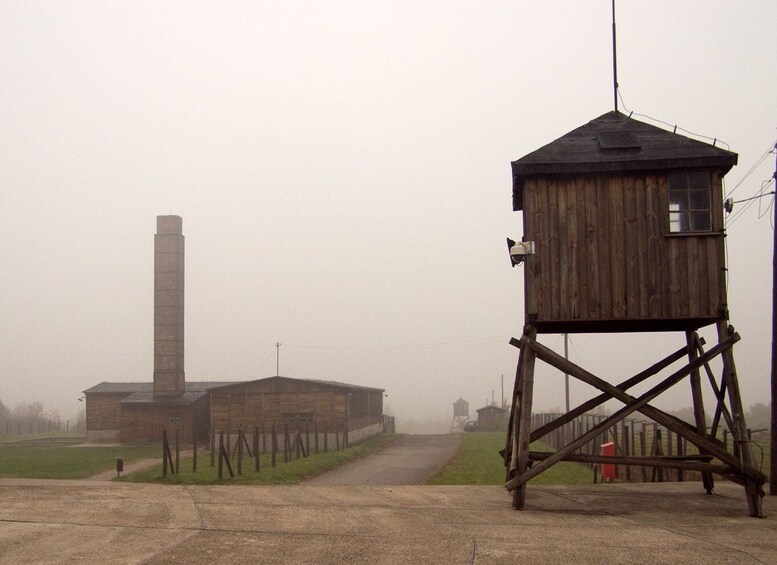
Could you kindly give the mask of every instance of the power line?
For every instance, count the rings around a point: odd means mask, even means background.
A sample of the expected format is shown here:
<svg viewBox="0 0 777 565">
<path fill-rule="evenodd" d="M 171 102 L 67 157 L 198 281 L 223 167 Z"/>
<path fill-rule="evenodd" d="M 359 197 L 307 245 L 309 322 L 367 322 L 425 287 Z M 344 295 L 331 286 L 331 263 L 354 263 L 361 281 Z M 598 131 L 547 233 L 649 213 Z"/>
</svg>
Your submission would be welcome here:
<svg viewBox="0 0 777 565">
<path fill-rule="evenodd" d="M 719 144 L 724 145 L 730 152 L 730 148 L 729 144 L 717 138 L 711 137 L 693 132 L 660 119 L 655 118 L 645 114 L 641 114 L 627 108 L 619 87 L 617 90 L 618 96 L 625 111 L 629 112 L 629 117 L 634 116 L 645 118 L 654 122 L 665 126 L 672 129 L 673 133 L 680 131 L 696 138 L 707 140 L 712 142 L 713 146 Z"/>
<path fill-rule="evenodd" d="M 259 366 L 257 370 L 258 371 L 262 369 L 270 359 L 273 355 L 274 353 L 275 352 L 271 351 L 270 352 L 266 358 L 264 360 Z"/>
<path fill-rule="evenodd" d="M 476 346 L 508 343 L 508 339 L 503 337 L 498 339 L 493 337 L 475 340 L 423 343 L 419 344 L 378 346 L 345 346 L 296 344 L 284 343 L 284 346 L 293 348 L 327 350 L 350 351 L 395 351 L 410 350 L 439 349 L 453 347 L 457 347 Z"/>
<path fill-rule="evenodd" d="M 726 223 L 727 228 L 731 227 L 738 219 L 742 217 L 747 210 L 752 206 L 755 201 L 759 201 L 760 206 L 760 199 L 765 196 L 773 195 L 774 191 L 766 193 L 765 191 L 770 188 L 771 184 L 775 181 L 772 178 L 763 182 L 760 188 L 753 197 L 744 200 L 746 203 L 741 209 L 730 216 Z M 763 216 L 759 212 L 759 218 Z"/>
<path fill-rule="evenodd" d="M 734 204 L 739 203 L 744 203 L 746 205 L 726 219 L 726 228 L 731 227 L 749 208 L 757 200 L 759 203 L 759 210 L 758 219 L 762 218 L 771 209 L 773 198 L 765 210 L 761 211 L 761 199 L 765 196 L 772 196 L 776 193 L 774 191 L 766 192 L 771 186 L 774 181 L 774 177 L 762 182 L 760 189 L 751 197 L 733 201 Z M 742 185 L 747 178 L 763 163 L 767 156 L 774 152 L 774 147 L 777 146 L 777 140 L 759 158 L 751 167 L 740 181 L 734 187 L 728 194 L 729 199 L 738 187 Z"/>
<path fill-rule="evenodd" d="M 776 142 L 771 144 L 767 150 L 761 155 L 754 165 L 751 166 L 751 167 L 744 176 L 734 187 L 727 195 L 729 199 L 736 190 L 754 171 L 767 157 L 770 154 L 774 151 L 775 144 L 777 144 L 777 140 Z"/>
<path fill-rule="evenodd" d="M 765 196 L 776 194 L 774 193 L 776 192 L 772 191 L 764 194 L 760 194 L 752 197 L 734 201 L 732 201 L 732 204 L 736 204 L 746 202 L 760 198 L 761 198 Z"/>
</svg>

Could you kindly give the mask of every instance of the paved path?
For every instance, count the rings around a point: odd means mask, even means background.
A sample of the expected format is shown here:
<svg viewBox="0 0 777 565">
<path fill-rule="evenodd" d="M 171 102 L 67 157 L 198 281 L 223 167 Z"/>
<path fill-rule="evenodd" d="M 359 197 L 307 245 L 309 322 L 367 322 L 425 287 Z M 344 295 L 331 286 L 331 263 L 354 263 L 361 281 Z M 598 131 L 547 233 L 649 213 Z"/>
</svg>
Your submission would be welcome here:
<svg viewBox="0 0 777 565">
<path fill-rule="evenodd" d="M 327 473 L 305 482 L 306 485 L 319 486 L 350 485 L 422 485 L 451 459 L 458 449 L 461 434 L 447 434 L 445 435 L 411 435 L 405 436 L 378 452 L 357 460 L 345 464 Z"/>
<path fill-rule="evenodd" d="M 145 564 L 332 563 L 429 564 L 570 563 L 577 565 L 615 563 L 707 565 L 711 563 L 777 563 L 777 522 L 774 497 L 765 498 L 766 519 L 747 517 L 743 488 L 719 480 L 715 496 L 706 495 L 698 483 L 666 483 L 528 487 L 526 511 L 513 511 L 510 498 L 502 486 L 385 486 L 381 487 L 241 486 L 189 486 L 83 481 L 0 479 L 0 563 L 77 563 Z"/>
<path fill-rule="evenodd" d="M 124 462 L 124 468 L 123 475 L 143 470 L 161 463 L 161 457 L 150 459 L 143 459 L 130 462 Z M 115 469 L 112 469 L 107 471 L 99 473 L 88 478 L 88 480 L 105 481 L 110 481 L 117 477 L 117 473 Z M 180 451 L 180 457 L 183 458 L 192 456 L 192 450 Z"/>
</svg>

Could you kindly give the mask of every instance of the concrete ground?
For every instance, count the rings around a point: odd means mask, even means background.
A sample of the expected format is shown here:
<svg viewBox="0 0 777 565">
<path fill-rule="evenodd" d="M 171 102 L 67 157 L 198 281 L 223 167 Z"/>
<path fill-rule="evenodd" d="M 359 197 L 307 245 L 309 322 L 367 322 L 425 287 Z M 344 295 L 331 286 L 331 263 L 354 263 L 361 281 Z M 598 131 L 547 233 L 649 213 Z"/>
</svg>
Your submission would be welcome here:
<svg viewBox="0 0 777 565">
<path fill-rule="evenodd" d="M 777 516 L 771 516 L 775 499 L 765 498 L 766 519 L 748 518 L 742 487 L 718 481 L 715 495 L 706 495 L 698 483 L 619 484 L 580 486 L 528 487 L 526 511 L 513 511 L 510 497 L 501 486 L 361 486 L 349 487 L 303 486 L 173 486 L 86 481 L 1 479 L 0 488 L 0 563 L 255 563 L 576 563 L 777 563 Z"/>
</svg>

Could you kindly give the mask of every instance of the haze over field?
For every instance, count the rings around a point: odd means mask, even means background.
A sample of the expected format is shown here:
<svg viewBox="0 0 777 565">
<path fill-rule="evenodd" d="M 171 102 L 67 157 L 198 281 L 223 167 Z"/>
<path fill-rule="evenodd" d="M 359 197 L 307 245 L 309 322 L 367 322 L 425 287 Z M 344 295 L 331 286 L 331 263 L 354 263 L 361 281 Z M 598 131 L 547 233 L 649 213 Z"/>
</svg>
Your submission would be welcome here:
<svg viewBox="0 0 777 565">
<path fill-rule="evenodd" d="M 523 272 L 510 267 L 504 237 L 521 238 L 520 215 L 512 211 L 510 162 L 612 109 L 611 1 L 518 1 L 148 2 L 45 2 L 26 0 L 0 3 L 0 399 L 7 406 L 37 400 L 68 415 L 76 412 L 81 391 L 103 381 L 151 381 L 153 368 L 153 238 L 158 214 L 182 215 L 186 245 L 186 380 L 246 380 L 276 375 L 275 342 L 280 342 L 280 375 L 335 380 L 387 389 L 389 409 L 400 419 L 451 420 L 453 402 L 462 395 L 473 411 L 500 394 L 500 374 L 509 397 L 518 353 L 507 341 L 522 332 Z M 777 4 L 766 0 L 735 4 L 718 0 L 676 2 L 620 0 L 617 6 L 618 55 L 622 108 L 725 142 L 740 158 L 725 184 L 735 200 L 753 197 L 773 172 L 777 91 L 770 41 Z M 745 405 L 769 400 L 772 197 L 737 204 L 727 232 L 731 320 L 744 339 L 735 350 Z M 572 336 L 571 360 L 614 381 L 633 374 L 684 343 L 683 335 Z M 563 377 L 539 365 L 535 408 L 563 407 Z M 691 404 L 686 386 L 662 400 L 667 409 Z M 587 387 L 572 385 L 572 403 L 589 398 Z M 560 351 L 561 336 L 546 336 L 542 341 Z"/>
</svg>

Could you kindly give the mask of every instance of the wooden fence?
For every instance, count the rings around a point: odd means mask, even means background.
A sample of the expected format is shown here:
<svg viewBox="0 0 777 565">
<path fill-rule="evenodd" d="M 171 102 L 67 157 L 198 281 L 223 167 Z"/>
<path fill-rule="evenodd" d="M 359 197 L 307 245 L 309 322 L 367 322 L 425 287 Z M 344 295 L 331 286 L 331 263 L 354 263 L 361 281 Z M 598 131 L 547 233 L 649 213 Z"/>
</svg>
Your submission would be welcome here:
<svg viewBox="0 0 777 565">
<path fill-rule="evenodd" d="M 45 417 L 11 417 L 0 423 L 0 435 L 15 436 L 36 435 L 57 432 L 62 432 L 79 436 L 85 434 L 85 424 L 83 420 L 76 420 L 72 426 L 70 419 L 53 419 Z"/>
<path fill-rule="evenodd" d="M 275 467 L 280 461 L 287 463 L 294 459 L 304 458 L 333 450 L 340 451 L 350 447 L 349 428 L 348 423 L 341 429 L 319 429 L 317 422 L 310 424 L 273 423 L 268 427 L 255 427 L 249 433 L 242 429 L 234 430 L 211 430 L 209 455 L 211 467 L 218 466 L 218 478 L 223 479 L 225 467 L 231 478 L 242 473 L 244 464 L 253 461 L 255 471 L 260 472 L 260 455 L 270 455 L 271 467 Z M 173 449 L 165 429 L 162 436 L 163 450 L 163 476 L 167 476 L 169 469 L 172 474 L 178 473 L 180 456 L 180 445 L 178 432 L 173 439 L 175 457 L 173 461 Z M 381 432 L 386 433 L 395 433 L 395 424 L 394 417 L 384 416 L 381 422 Z M 198 453 L 197 442 L 192 443 L 192 470 L 196 472 Z M 237 463 L 234 468 L 232 462 Z"/>
<path fill-rule="evenodd" d="M 699 452 L 695 445 L 655 422 L 643 419 L 625 419 L 576 451 L 578 455 L 600 455 L 601 444 L 613 442 L 616 456 L 661 457 L 680 459 L 686 458 L 699 460 Z M 697 471 L 657 467 L 628 465 L 615 465 L 616 480 L 628 482 L 651 482 L 700 480 L 701 474 Z M 596 414 L 585 414 L 542 437 L 540 441 L 555 449 L 571 443 L 574 438 L 583 434 L 605 420 L 608 416 Z M 561 417 L 562 413 L 540 413 L 532 415 L 532 431 Z M 729 451 L 738 454 L 739 446 L 733 445 L 732 436 L 725 428 L 718 437 Z M 748 430 L 749 439 L 763 452 L 762 438 L 764 430 Z M 593 469 L 597 468 L 597 463 L 585 463 Z M 768 457 L 760 457 L 765 464 Z"/>
</svg>

